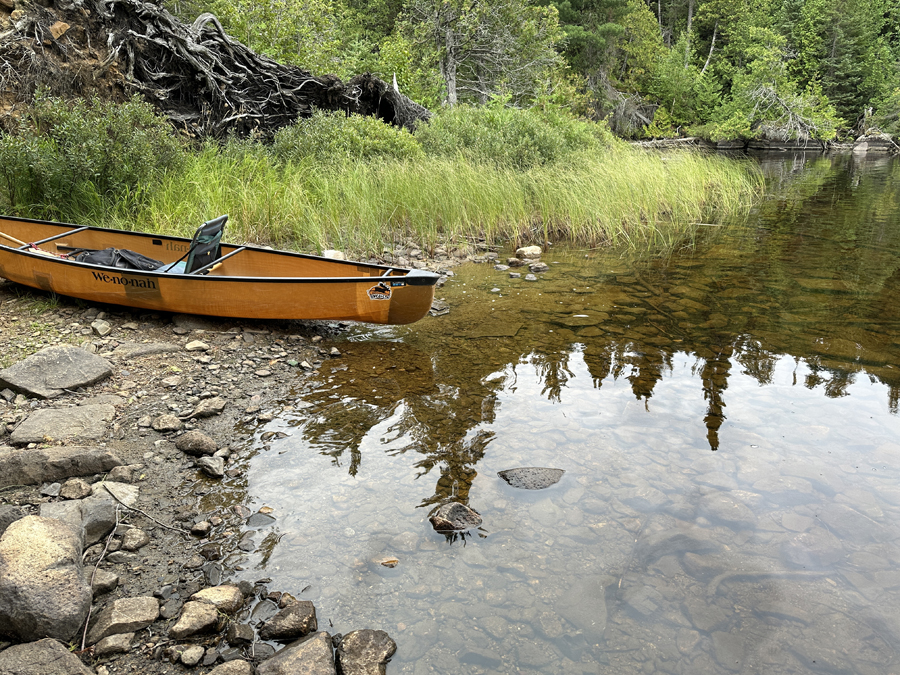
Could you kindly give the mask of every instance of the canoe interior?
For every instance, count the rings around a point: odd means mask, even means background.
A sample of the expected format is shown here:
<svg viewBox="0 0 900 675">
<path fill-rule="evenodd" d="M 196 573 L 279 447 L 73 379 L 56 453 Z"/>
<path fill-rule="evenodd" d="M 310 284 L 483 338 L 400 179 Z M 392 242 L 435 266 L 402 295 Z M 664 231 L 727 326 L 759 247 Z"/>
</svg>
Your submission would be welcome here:
<svg viewBox="0 0 900 675">
<path fill-rule="evenodd" d="M 383 275 L 391 267 L 348 261 L 340 261 L 295 253 L 257 248 L 248 248 L 224 262 L 212 275 L 247 277 L 363 277 Z M 92 228 L 40 245 L 42 249 L 55 253 L 67 253 L 71 247 L 91 249 L 123 248 L 132 250 L 165 263 L 176 262 L 187 252 L 191 240 L 187 238 L 96 228 Z M 35 242 L 81 226 L 74 225 L 0 217 L 0 231 L 24 242 Z M 238 245 L 222 243 L 223 256 L 236 249 Z M 17 247 L 8 240 L 0 239 L 0 245 Z"/>
<path fill-rule="evenodd" d="M 16 243 L 0 237 L 0 275 L 18 283 L 82 299 L 151 310 L 235 318 L 266 319 L 347 320 L 386 324 L 403 324 L 417 321 L 428 313 L 433 297 L 438 274 L 383 265 L 330 259 L 251 246 L 242 249 L 207 274 L 193 275 L 125 270 L 91 265 L 20 250 Z M 68 253 L 73 249 L 129 249 L 165 263 L 177 262 L 187 251 L 191 242 L 188 238 L 97 228 L 80 229 L 77 225 L 0 216 L 0 232 L 23 242 L 36 242 L 65 233 L 66 235 L 38 245 L 42 250 L 54 254 Z M 222 243 L 223 256 L 243 247 Z"/>
</svg>

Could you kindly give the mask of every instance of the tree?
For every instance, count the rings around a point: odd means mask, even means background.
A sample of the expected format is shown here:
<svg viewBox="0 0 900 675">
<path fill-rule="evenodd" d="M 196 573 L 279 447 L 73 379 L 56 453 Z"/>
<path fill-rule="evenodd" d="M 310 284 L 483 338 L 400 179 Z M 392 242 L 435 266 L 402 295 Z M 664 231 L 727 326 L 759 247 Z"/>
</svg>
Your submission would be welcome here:
<svg viewBox="0 0 900 675">
<path fill-rule="evenodd" d="M 418 49 L 422 59 L 433 64 L 439 71 L 446 89 L 446 103 L 451 106 L 464 99 L 471 99 L 482 103 L 497 95 L 508 95 L 513 103 L 523 103 L 533 99 L 545 88 L 552 70 L 562 67 L 562 59 L 555 49 L 561 38 L 556 9 L 537 7 L 525 0 L 412 0 L 408 3 L 404 21 L 412 43 Z"/>
</svg>

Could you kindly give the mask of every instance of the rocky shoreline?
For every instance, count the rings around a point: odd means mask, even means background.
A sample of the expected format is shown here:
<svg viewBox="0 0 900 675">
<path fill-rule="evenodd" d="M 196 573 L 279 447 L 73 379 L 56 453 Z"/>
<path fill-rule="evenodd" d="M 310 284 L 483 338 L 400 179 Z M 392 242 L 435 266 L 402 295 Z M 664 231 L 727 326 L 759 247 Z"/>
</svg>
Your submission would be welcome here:
<svg viewBox="0 0 900 675">
<path fill-rule="evenodd" d="M 277 518 L 265 507 L 254 513 L 242 503 L 207 511 L 197 509 L 200 497 L 215 494 L 222 479 L 239 479 L 244 471 L 241 442 L 251 435 L 237 429 L 253 429 L 274 419 L 293 387 L 342 354 L 330 340 L 348 324 L 307 322 L 257 322 L 147 313 L 114 306 L 87 306 L 78 300 L 48 297 L 0 280 L 0 499 L 0 675 L 148 673 L 194 672 L 221 675 L 276 675 L 299 672 L 315 675 L 384 673 L 397 645 L 384 631 L 366 628 L 341 635 L 319 630 L 314 604 L 268 587 L 269 581 L 223 583 L 238 567 L 229 567 L 229 554 L 253 549 L 252 528 Z M 491 263 L 500 271 L 527 266 L 529 280 L 547 269 L 538 246 L 522 248 L 503 265 L 488 247 L 432 251 L 429 259 L 417 245 L 383 252 L 388 261 L 452 276 L 450 268 L 462 262 Z M 462 528 L 453 517 L 434 525 L 437 530 Z M 432 315 L 450 311 L 437 292 Z M 473 512 L 462 518 L 467 527 L 478 516 Z"/>
</svg>

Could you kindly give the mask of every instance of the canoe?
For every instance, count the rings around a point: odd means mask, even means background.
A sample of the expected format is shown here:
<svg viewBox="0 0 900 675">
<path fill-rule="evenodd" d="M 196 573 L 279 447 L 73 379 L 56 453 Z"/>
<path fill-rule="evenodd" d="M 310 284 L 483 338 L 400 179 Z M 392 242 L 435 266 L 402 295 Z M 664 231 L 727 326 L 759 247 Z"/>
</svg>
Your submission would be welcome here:
<svg viewBox="0 0 900 675">
<path fill-rule="evenodd" d="M 408 324 L 423 318 L 430 308 L 439 275 L 427 271 L 339 260 L 247 245 L 221 243 L 214 261 L 191 274 L 175 271 L 122 269 L 64 258 L 77 249 L 126 249 L 168 264 L 184 258 L 192 244 L 192 239 L 4 216 L 0 216 L 0 276 L 19 284 L 80 299 L 147 310 L 235 318 L 260 319 L 343 320 L 387 324 Z"/>
</svg>

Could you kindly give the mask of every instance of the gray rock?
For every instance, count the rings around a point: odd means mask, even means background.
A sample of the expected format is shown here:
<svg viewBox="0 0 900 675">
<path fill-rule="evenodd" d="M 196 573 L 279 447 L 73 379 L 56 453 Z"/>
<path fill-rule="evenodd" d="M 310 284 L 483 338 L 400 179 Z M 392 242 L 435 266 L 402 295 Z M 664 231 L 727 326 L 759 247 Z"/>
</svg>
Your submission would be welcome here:
<svg viewBox="0 0 900 675">
<path fill-rule="evenodd" d="M 170 414 L 163 414 L 152 421 L 151 425 L 154 430 L 162 433 L 169 432 L 179 431 L 184 428 L 184 424 L 177 416 Z"/>
<path fill-rule="evenodd" d="M 218 666 L 211 671 L 210 671 L 209 675 L 252 675 L 253 671 L 252 666 L 249 662 L 241 660 L 235 660 Z"/>
<path fill-rule="evenodd" d="M 209 476 L 213 478 L 222 478 L 225 474 L 225 460 L 221 457 L 201 457 L 196 462 L 197 467 Z"/>
<path fill-rule="evenodd" d="M 41 398 L 51 398 L 62 394 L 66 389 L 71 390 L 95 384 L 111 376 L 113 371 L 111 365 L 107 360 L 72 345 L 60 345 L 48 347 L 5 369 L 0 371 L 0 387 L 6 387 L 16 392 L 29 396 Z"/>
<path fill-rule="evenodd" d="M 730 527 L 737 529 L 751 529 L 756 527 L 757 519 L 753 512 L 744 504 L 725 493 L 715 492 L 701 498 L 698 505 L 698 514 L 706 517 L 713 521 L 719 521 Z"/>
<path fill-rule="evenodd" d="M 94 656 L 100 656 L 119 653 L 127 653 L 130 648 L 131 642 L 135 636 L 135 632 L 121 633 L 110 635 L 98 641 L 94 647 Z"/>
<path fill-rule="evenodd" d="M 744 653 L 744 639 L 738 634 L 719 631 L 712 634 L 712 639 L 716 661 L 723 667 L 733 671 L 739 671 L 743 669 Z"/>
<path fill-rule="evenodd" d="M 177 449 L 187 454 L 198 457 L 203 456 L 212 455 L 217 451 L 218 447 L 215 441 L 207 435 L 199 431 L 193 430 L 185 433 L 178 437 L 175 443 Z"/>
<path fill-rule="evenodd" d="M 131 633 L 141 630 L 154 622 L 159 616 L 159 604 L 155 598 L 148 596 L 142 597 L 126 598 L 115 600 L 99 613 L 91 623 L 91 627 L 88 635 L 88 643 L 93 644 L 110 635 L 124 633 Z"/>
<path fill-rule="evenodd" d="M 121 460 L 110 451 L 100 448 L 55 446 L 46 448 L 0 451 L 0 486 L 40 484 L 44 482 L 64 480 L 73 476 L 82 476 L 103 473 L 122 464 Z"/>
<path fill-rule="evenodd" d="M 841 540 L 823 527 L 816 527 L 811 530 L 800 534 L 794 537 L 782 546 L 782 552 L 785 558 L 791 565 L 805 569 L 818 569 L 829 568 L 835 563 L 846 556 Z"/>
<path fill-rule="evenodd" d="M 556 604 L 557 613 L 582 631 L 585 637 L 591 644 L 595 644 L 601 640 L 607 624 L 607 608 L 605 598 L 605 587 L 602 579 L 598 578 L 577 579 L 559 599 Z"/>
<path fill-rule="evenodd" d="M 255 637 L 254 632 L 252 627 L 246 624 L 233 623 L 229 625 L 226 636 L 228 643 L 233 646 L 239 646 L 252 643 Z"/>
<path fill-rule="evenodd" d="M 220 414 L 225 408 L 226 402 L 223 398 L 217 397 L 213 397 L 200 402 L 190 416 L 194 418 L 205 418 Z"/>
<path fill-rule="evenodd" d="M 70 478 L 62 485 L 59 494 L 63 499 L 72 500 L 82 499 L 92 494 L 93 490 L 92 486 L 84 480 L 80 478 Z"/>
<path fill-rule="evenodd" d="M 70 652 L 63 644 L 53 639 L 43 639 L 31 643 L 12 646 L 0 653 L 0 675 L 93 675 L 92 671 L 85 666 L 75 654 Z"/>
<path fill-rule="evenodd" d="M 326 632 L 320 632 L 290 644 L 270 658 L 260 664 L 258 668 L 258 675 L 334 675 L 335 667 L 331 636 Z"/>
<path fill-rule="evenodd" d="M 115 482 L 126 483 L 133 483 L 135 468 L 134 466 L 116 466 L 107 474 L 107 480 Z"/>
<path fill-rule="evenodd" d="M 40 493 L 42 496 L 55 497 L 59 496 L 62 486 L 59 482 L 55 482 L 42 486 Z"/>
<path fill-rule="evenodd" d="M 480 514 L 472 509 L 458 502 L 451 502 L 441 506 L 429 519 L 436 531 L 445 532 L 460 531 L 480 526 L 482 522 Z"/>
<path fill-rule="evenodd" d="M 177 345 L 170 343 L 144 343 L 122 342 L 108 355 L 113 358 L 125 361 L 144 356 L 153 355 L 163 353 L 180 351 L 181 348 Z"/>
<path fill-rule="evenodd" d="M 262 625 L 259 630 L 260 638 L 264 640 L 274 639 L 279 640 L 284 640 L 302 637 L 317 630 L 317 621 L 315 608 L 312 602 L 306 601 L 295 601 L 280 611 Z"/>
<path fill-rule="evenodd" d="M 92 590 L 92 594 L 95 599 L 99 595 L 113 591 L 119 584 L 120 579 L 118 574 L 99 568 L 92 572 L 93 577 Z"/>
<path fill-rule="evenodd" d="M 192 600 L 204 602 L 211 604 L 218 610 L 227 614 L 232 614 L 238 611 L 244 603 L 244 597 L 240 590 L 237 586 L 229 584 L 224 584 L 201 590 L 191 596 Z"/>
<path fill-rule="evenodd" d="M 532 273 L 536 274 L 545 272 L 549 270 L 549 265 L 545 264 L 547 263 L 540 262 L 529 265 L 529 269 Z"/>
<path fill-rule="evenodd" d="M 541 256 L 542 250 L 540 246 L 527 246 L 525 247 L 521 247 L 516 250 L 516 257 L 519 259 L 536 259 Z"/>
<path fill-rule="evenodd" d="M 110 323 L 104 320 L 98 319 L 91 323 L 91 328 L 94 334 L 100 337 L 104 337 L 108 335 L 112 332 L 112 327 Z"/>
<path fill-rule="evenodd" d="M 182 609 L 182 613 L 178 620 L 169 630 L 168 634 L 171 639 L 179 640 L 194 635 L 217 632 L 220 622 L 220 616 L 215 606 L 206 602 L 196 601 L 186 602 Z"/>
<path fill-rule="evenodd" d="M 526 274 L 524 278 L 527 281 L 537 281 L 537 277 L 533 274 Z"/>
<path fill-rule="evenodd" d="M 635 545 L 635 558 L 645 564 L 649 564 L 665 555 L 682 553 L 688 551 L 694 552 L 715 550 L 720 546 L 710 538 L 709 532 L 701 528 L 692 526 L 664 530 L 641 538 Z"/>
<path fill-rule="evenodd" d="M 134 566 L 139 564 L 140 558 L 137 554 L 123 551 L 114 551 L 106 556 L 107 561 L 114 564 L 122 564 Z"/>
<path fill-rule="evenodd" d="M 557 483 L 565 473 L 565 470 L 560 469 L 537 467 L 523 467 L 498 472 L 498 475 L 511 486 L 522 489 L 535 490 L 544 489 Z"/>
<path fill-rule="evenodd" d="M 47 637 L 53 637 L 66 641 L 74 637 L 85 620 L 91 604 L 91 590 L 81 562 L 82 540 L 80 533 L 66 524 L 57 520 L 38 516 L 27 516 L 10 524 L 0 541 L 0 634 L 12 636 L 24 641 L 32 641 Z"/>
<path fill-rule="evenodd" d="M 49 439 L 54 441 L 63 440 L 79 442 L 86 441 L 98 441 L 105 437 L 107 430 L 107 424 L 116 415 L 114 406 L 107 404 L 77 406 L 63 409 L 47 408 L 38 410 L 29 415 L 10 435 L 10 442 L 14 445 L 21 445 L 44 442 Z"/>
<path fill-rule="evenodd" d="M 0 537 L 5 532 L 9 525 L 25 516 L 25 512 L 19 507 L 10 505 L 0 504 Z"/>
<path fill-rule="evenodd" d="M 54 518 L 66 522 L 72 527 L 81 532 L 86 547 L 99 541 L 107 535 L 115 525 L 117 502 L 110 493 L 110 489 L 128 506 L 134 505 L 137 500 L 138 488 L 132 485 L 106 481 L 93 484 L 93 494 L 86 499 L 46 503 L 40 506 L 40 516 Z"/>
<path fill-rule="evenodd" d="M 150 537 L 144 530 L 137 528 L 132 528 L 125 533 L 122 540 L 122 548 L 126 551 L 136 551 L 150 543 Z"/>
<path fill-rule="evenodd" d="M 185 648 L 181 653 L 180 660 L 185 666 L 192 667 L 197 665 L 202 659 L 205 653 L 205 649 L 201 646 L 197 645 L 192 645 Z"/>
<path fill-rule="evenodd" d="M 337 661 L 340 672 L 344 675 L 386 675 L 386 664 L 396 651 L 396 644 L 385 631 L 365 629 L 351 632 L 344 636 L 337 650 Z M 500 665 L 499 660 L 496 667 Z"/>
</svg>

